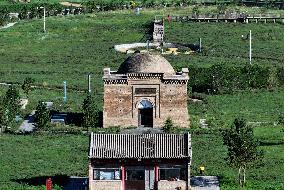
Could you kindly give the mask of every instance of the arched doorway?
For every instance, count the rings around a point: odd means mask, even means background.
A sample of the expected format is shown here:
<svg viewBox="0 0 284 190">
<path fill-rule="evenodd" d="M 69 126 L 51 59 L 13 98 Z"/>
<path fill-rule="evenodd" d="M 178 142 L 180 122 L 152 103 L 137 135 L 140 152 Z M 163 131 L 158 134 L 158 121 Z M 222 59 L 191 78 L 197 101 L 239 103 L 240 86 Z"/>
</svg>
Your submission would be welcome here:
<svg viewBox="0 0 284 190">
<path fill-rule="evenodd" d="M 138 105 L 138 126 L 141 127 L 153 127 L 153 106 L 151 102 L 147 100 L 142 100 Z"/>
</svg>

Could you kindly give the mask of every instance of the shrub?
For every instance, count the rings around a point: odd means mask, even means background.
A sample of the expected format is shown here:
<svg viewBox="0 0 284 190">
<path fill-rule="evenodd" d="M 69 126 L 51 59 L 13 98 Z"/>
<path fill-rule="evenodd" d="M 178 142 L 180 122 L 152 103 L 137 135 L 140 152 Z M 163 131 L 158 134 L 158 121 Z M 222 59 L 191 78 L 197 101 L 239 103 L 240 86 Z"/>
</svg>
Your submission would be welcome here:
<svg viewBox="0 0 284 190">
<path fill-rule="evenodd" d="M 48 124 L 50 120 L 50 113 L 46 106 L 47 106 L 46 104 L 40 101 L 39 101 L 37 106 L 36 108 L 35 117 L 35 121 L 36 127 L 41 128 L 45 128 Z"/>
<path fill-rule="evenodd" d="M 20 97 L 19 92 L 16 88 L 15 86 L 10 86 L 5 95 L 2 103 L 5 110 L 5 117 L 7 120 L 7 125 L 14 121 L 15 118 L 18 113 L 19 115 L 20 110 L 19 101 L 20 101 Z"/>
<path fill-rule="evenodd" d="M 83 126 L 87 128 L 87 130 L 91 127 L 97 127 L 99 124 L 99 112 L 97 107 L 96 104 L 95 100 L 93 96 L 89 94 L 84 100 L 83 105 L 82 104 L 84 118 L 83 121 Z"/>
<path fill-rule="evenodd" d="M 284 115 L 280 115 L 282 116 L 279 116 L 278 121 L 279 124 L 284 125 Z"/>
<path fill-rule="evenodd" d="M 174 130 L 174 126 L 172 121 L 171 118 L 168 117 L 165 122 L 163 128 L 164 131 L 168 133 L 172 132 Z"/>
</svg>

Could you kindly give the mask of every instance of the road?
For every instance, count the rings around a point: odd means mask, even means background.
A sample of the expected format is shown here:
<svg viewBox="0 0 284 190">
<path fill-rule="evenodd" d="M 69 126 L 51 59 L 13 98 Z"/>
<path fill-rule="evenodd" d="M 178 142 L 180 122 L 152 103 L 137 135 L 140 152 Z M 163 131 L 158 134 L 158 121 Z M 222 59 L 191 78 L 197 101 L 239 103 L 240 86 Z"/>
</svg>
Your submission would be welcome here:
<svg viewBox="0 0 284 190">
<path fill-rule="evenodd" d="M 25 119 L 21 125 L 20 124 L 19 131 L 25 133 L 29 133 L 33 132 L 34 128 L 35 130 L 34 120 L 35 110 L 33 110 L 31 114 L 26 118 Z"/>
</svg>

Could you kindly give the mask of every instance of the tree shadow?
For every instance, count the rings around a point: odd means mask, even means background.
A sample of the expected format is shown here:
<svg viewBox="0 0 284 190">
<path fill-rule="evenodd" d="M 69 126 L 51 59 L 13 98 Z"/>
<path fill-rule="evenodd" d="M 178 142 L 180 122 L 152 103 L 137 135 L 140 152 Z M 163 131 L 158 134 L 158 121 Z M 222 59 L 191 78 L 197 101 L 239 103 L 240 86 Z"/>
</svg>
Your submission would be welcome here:
<svg viewBox="0 0 284 190">
<path fill-rule="evenodd" d="M 55 116 L 60 119 L 64 119 L 66 125 L 69 125 L 82 126 L 83 122 L 83 113 L 66 112 L 61 112 L 53 110 L 50 113 L 51 117 Z"/>
<path fill-rule="evenodd" d="M 154 24 L 154 22 L 148 22 L 144 24 L 143 24 L 142 28 L 146 29 L 145 30 L 144 32 L 145 32 L 143 37 L 138 41 L 140 42 L 146 42 L 147 40 L 151 40 L 149 41 L 153 40 Z"/>
<path fill-rule="evenodd" d="M 61 112 L 53 110 L 50 113 L 51 116 L 59 116 L 59 119 L 61 115 L 63 120 L 64 119 L 65 120 L 65 124 L 68 125 L 83 126 L 84 119 L 84 115 L 83 113 L 65 112 Z M 97 125 L 100 127 L 104 126 L 103 125 L 103 113 L 104 112 L 100 111 L 98 113 L 98 120 Z"/>
<path fill-rule="evenodd" d="M 99 127 L 103 127 L 103 111 L 99 111 L 98 114 L 99 115 L 98 120 L 98 125 Z"/>
<path fill-rule="evenodd" d="M 33 186 L 39 186 L 46 185 L 46 180 L 49 178 L 51 178 L 52 182 L 52 184 L 55 184 L 62 187 L 66 185 L 69 181 L 69 176 L 65 175 L 57 175 L 53 176 L 40 176 L 28 178 L 18 179 L 13 179 L 12 181 L 22 184 L 25 184 Z"/>
<path fill-rule="evenodd" d="M 193 51 L 199 51 L 200 49 L 200 45 L 198 44 L 193 43 L 195 44 L 189 44 L 177 43 L 173 43 L 174 47 L 181 49 L 188 48 L 192 50 Z"/>
<path fill-rule="evenodd" d="M 268 146 L 283 145 L 284 143 L 284 141 L 259 141 L 259 146 Z"/>
<path fill-rule="evenodd" d="M 24 184 L 32 186 L 45 186 L 46 184 L 46 180 L 49 178 L 51 178 L 53 187 L 55 185 L 59 186 L 64 190 L 75 190 L 73 189 L 79 190 L 83 190 L 87 189 L 88 185 L 88 178 L 86 177 L 72 177 L 65 175 L 57 175 L 53 176 L 41 176 L 29 178 L 19 179 L 17 179 L 11 180 L 20 184 Z"/>
</svg>

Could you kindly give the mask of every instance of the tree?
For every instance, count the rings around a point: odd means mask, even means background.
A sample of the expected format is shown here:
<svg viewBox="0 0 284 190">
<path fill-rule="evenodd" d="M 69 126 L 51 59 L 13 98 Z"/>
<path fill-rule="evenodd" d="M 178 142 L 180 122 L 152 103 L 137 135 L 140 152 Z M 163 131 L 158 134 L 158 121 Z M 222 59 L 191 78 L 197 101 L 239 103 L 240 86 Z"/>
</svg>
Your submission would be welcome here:
<svg viewBox="0 0 284 190">
<path fill-rule="evenodd" d="M 43 128 L 47 126 L 49 122 L 50 118 L 50 112 L 47 108 L 47 105 L 44 103 L 40 101 L 39 101 L 37 106 L 36 108 L 35 117 L 35 121 L 36 127 L 41 128 Z"/>
<path fill-rule="evenodd" d="M 199 13 L 200 15 L 200 10 L 198 5 L 194 5 L 196 6 L 193 6 L 192 11 L 193 15 L 195 15 L 198 19 Z"/>
<path fill-rule="evenodd" d="M 174 127 L 174 125 L 171 118 L 169 117 L 168 117 L 165 122 L 163 128 L 164 131 L 168 133 L 172 132 Z"/>
<path fill-rule="evenodd" d="M 10 86 L 5 95 L 3 99 L 3 105 L 5 109 L 5 116 L 7 119 L 8 120 L 7 123 L 8 124 L 14 120 L 16 115 L 19 114 L 20 110 L 20 104 L 19 106 L 20 98 L 19 91 L 14 86 Z"/>
<path fill-rule="evenodd" d="M 1 98 L 0 105 L 0 128 L 5 127 L 8 125 L 7 110 L 5 104 L 4 104 L 2 99 Z"/>
<path fill-rule="evenodd" d="M 89 127 L 93 127 L 98 126 L 99 116 L 98 109 L 97 109 L 95 101 L 93 96 L 89 94 L 89 95 L 84 99 L 82 107 L 83 109 L 83 124 L 87 129 L 88 131 Z"/>
<path fill-rule="evenodd" d="M 223 141 L 224 145 L 226 145 L 228 149 L 228 159 L 231 165 L 238 168 L 238 176 L 239 182 L 241 186 L 244 186 L 246 181 L 246 168 L 250 165 L 257 162 L 257 161 L 261 160 L 263 153 L 257 149 L 257 142 L 254 138 L 253 130 L 250 126 L 246 125 L 246 121 L 244 119 L 240 118 L 236 118 L 231 128 L 223 132 Z"/>
<path fill-rule="evenodd" d="M 22 85 L 22 88 L 27 97 L 28 97 L 29 93 L 32 89 L 32 84 L 33 82 L 34 84 L 35 80 L 29 77 L 25 78 L 25 79 Z"/>
</svg>

